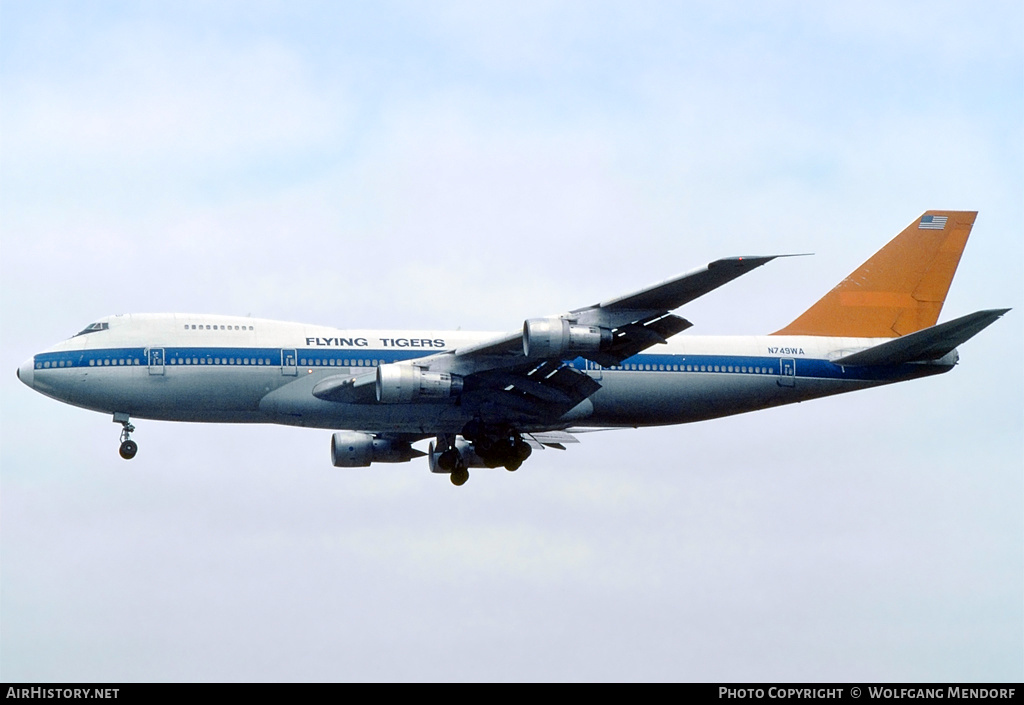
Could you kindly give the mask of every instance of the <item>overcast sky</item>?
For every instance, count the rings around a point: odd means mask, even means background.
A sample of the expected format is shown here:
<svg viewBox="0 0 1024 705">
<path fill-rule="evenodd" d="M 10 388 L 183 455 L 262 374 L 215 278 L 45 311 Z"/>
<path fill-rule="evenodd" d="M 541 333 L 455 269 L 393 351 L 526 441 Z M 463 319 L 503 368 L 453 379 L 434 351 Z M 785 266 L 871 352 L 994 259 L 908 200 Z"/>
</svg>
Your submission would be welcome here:
<svg viewBox="0 0 1024 705">
<path fill-rule="evenodd" d="M 0 509 L 0 679 L 7 681 L 392 680 L 1021 681 L 1024 677 L 1024 237 L 1024 10 L 1019 2 L 737 3 L 707 2 L 0 2 Z M 997 306 L 1016 309 L 961 348 L 961 364 L 949 375 L 702 424 L 594 434 L 568 450 L 537 452 L 518 473 L 480 470 L 460 489 L 419 462 L 354 470 L 330 467 L 328 430 L 136 422 L 140 454 L 129 464 L 117 456 L 118 427 L 106 416 L 62 405 L 20 385 L 13 374 L 21 361 L 109 313 L 179 311 L 252 315 L 345 327 L 512 330 L 526 318 L 595 303 L 727 255 L 815 252 L 815 257 L 777 260 L 681 310 L 697 334 L 762 334 L 782 327 L 928 208 L 981 211 L 941 320 Z"/>
</svg>

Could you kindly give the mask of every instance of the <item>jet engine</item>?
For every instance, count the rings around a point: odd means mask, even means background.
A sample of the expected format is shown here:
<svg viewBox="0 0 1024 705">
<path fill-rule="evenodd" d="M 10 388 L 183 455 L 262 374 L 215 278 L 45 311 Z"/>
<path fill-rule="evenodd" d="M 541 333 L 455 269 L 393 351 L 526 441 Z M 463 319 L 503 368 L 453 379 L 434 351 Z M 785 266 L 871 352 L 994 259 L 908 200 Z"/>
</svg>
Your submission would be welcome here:
<svg viewBox="0 0 1024 705">
<path fill-rule="evenodd" d="M 423 456 L 423 452 L 415 449 L 407 442 L 376 438 L 372 434 L 359 432 L 342 431 L 333 434 L 331 444 L 331 454 L 332 464 L 336 467 L 368 467 L 372 462 L 393 463 L 406 462 L 416 457 Z"/>
<path fill-rule="evenodd" d="M 437 373 L 427 372 L 410 365 L 387 364 L 377 367 L 376 390 L 376 400 L 382 403 L 406 403 L 418 399 L 442 399 L 459 395 L 462 389 L 462 377 L 444 372 Z"/>
<path fill-rule="evenodd" d="M 529 319 L 524 322 L 523 335 L 523 344 L 524 354 L 529 358 L 564 358 L 570 355 L 599 352 L 611 343 L 611 331 L 598 326 L 574 325 L 568 321 L 560 318 L 545 318 L 541 319 Z"/>
</svg>

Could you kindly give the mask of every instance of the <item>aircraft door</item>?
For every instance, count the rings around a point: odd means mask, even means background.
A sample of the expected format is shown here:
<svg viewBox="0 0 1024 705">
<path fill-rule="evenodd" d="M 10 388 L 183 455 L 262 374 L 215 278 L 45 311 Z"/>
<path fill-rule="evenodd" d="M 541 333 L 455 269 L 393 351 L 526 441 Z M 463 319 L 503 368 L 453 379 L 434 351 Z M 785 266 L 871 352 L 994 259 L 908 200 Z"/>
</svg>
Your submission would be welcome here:
<svg viewBox="0 0 1024 705">
<path fill-rule="evenodd" d="M 780 386 L 794 387 L 796 374 L 795 367 L 795 360 L 790 358 L 780 359 L 780 376 L 778 382 Z"/>
<path fill-rule="evenodd" d="M 281 367 L 282 375 L 291 376 L 297 376 L 297 357 L 295 349 L 281 349 Z"/>
<path fill-rule="evenodd" d="M 148 370 L 150 375 L 163 375 L 165 371 L 164 358 L 164 349 L 160 348 L 149 348 L 147 352 Z"/>
</svg>

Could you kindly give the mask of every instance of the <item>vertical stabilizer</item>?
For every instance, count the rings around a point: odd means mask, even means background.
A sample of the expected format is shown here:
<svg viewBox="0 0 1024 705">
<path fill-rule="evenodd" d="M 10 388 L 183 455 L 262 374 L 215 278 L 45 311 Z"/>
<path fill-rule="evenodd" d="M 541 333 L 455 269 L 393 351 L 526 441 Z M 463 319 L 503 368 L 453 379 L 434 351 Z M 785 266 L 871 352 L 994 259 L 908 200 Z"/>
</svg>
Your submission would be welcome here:
<svg viewBox="0 0 1024 705">
<path fill-rule="evenodd" d="M 973 211 L 927 211 L 804 313 L 774 335 L 805 335 L 839 337 L 898 337 L 935 325 L 977 214 Z"/>
</svg>

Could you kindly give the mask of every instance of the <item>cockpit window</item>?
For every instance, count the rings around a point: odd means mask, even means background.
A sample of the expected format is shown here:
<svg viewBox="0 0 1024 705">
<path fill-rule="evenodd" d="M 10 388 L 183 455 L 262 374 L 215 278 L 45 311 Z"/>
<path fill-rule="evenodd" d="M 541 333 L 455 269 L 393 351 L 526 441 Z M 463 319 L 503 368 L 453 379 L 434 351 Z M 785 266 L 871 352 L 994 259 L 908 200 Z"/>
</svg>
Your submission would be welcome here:
<svg viewBox="0 0 1024 705">
<path fill-rule="evenodd" d="M 74 337 L 90 333 L 106 330 L 108 330 L 109 326 L 108 322 L 98 322 L 91 324 L 81 331 L 73 336 Z"/>
</svg>

